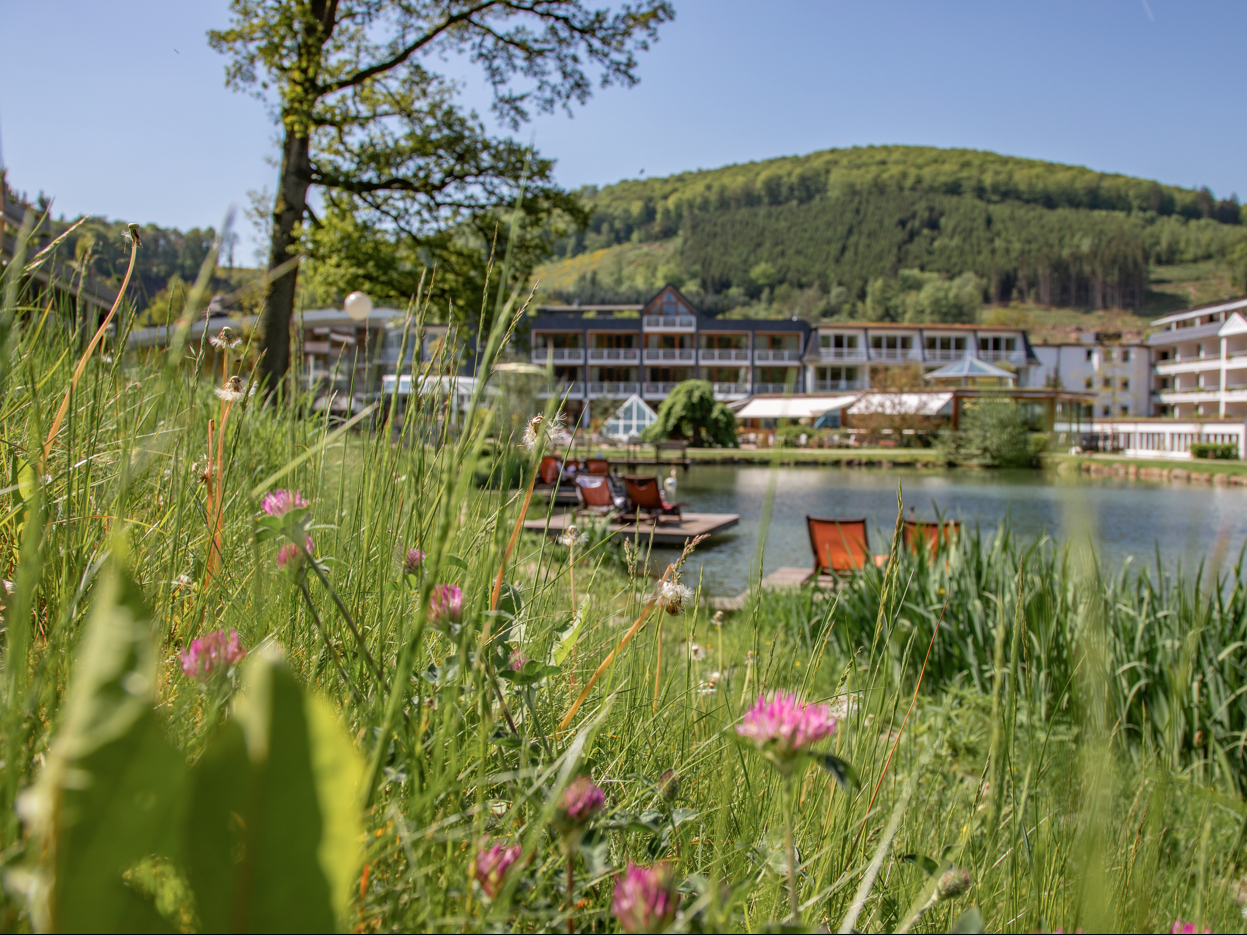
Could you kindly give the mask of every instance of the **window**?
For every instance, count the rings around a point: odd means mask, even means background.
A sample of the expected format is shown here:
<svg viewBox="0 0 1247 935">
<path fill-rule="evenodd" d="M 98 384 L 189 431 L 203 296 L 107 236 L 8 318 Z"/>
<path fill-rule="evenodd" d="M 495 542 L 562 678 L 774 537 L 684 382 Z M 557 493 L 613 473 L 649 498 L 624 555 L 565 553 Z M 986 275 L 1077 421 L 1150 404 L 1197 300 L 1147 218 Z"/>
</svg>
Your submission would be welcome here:
<svg viewBox="0 0 1247 935">
<path fill-rule="evenodd" d="M 1087 377 L 1085 380 L 1085 388 L 1089 390 L 1094 389 L 1094 377 Z"/>
<path fill-rule="evenodd" d="M 1112 383 L 1112 379 L 1108 377 L 1104 377 L 1102 381 L 1102 387 L 1105 389 L 1111 389 L 1113 384 Z"/>
<path fill-rule="evenodd" d="M 965 337 L 943 336 L 929 336 L 925 338 L 925 346 L 928 351 L 953 351 L 964 352 L 966 349 L 966 343 L 967 339 Z"/>
<path fill-rule="evenodd" d="M 891 350 L 898 349 L 907 350 L 912 349 L 912 336 L 906 335 L 876 335 L 871 337 L 871 346 L 875 349 L 886 349 Z"/>
<path fill-rule="evenodd" d="M 1111 349 L 1106 349 L 1104 352 L 1106 362 L 1110 362 L 1114 361 L 1115 357 L 1114 351 Z"/>
<path fill-rule="evenodd" d="M 1130 407 L 1127 405 L 1120 405 L 1120 412 L 1121 416 L 1129 416 L 1130 412 Z"/>
<path fill-rule="evenodd" d="M 1127 377 L 1120 380 L 1120 389 L 1127 392 L 1130 388 L 1130 381 Z"/>
<path fill-rule="evenodd" d="M 1105 417 L 1111 417 L 1111 406 L 1104 406 L 1102 409 L 1102 415 Z"/>
<path fill-rule="evenodd" d="M 858 335 L 832 334 L 820 334 L 820 347 L 830 349 L 856 349 L 858 346 Z"/>
<path fill-rule="evenodd" d="M 1094 362 L 1094 350 L 1088 348 L 1085 353 L 1085 360 L 1088 362 Z"/>
<path fill-rule="evenodd" d="M 1171 352 L 1166 350 L 1164 351 L 1160 351 L 1158 356 L 1158 360 L 1165 361 L 1171 359 Z"/>
<path fill-rule="evenodd" d="M 1128 363 L 1132 361 L 1133 357 L 1133 353 L 1131 349 L 1127 348 L 1122 350 L 1122 362 Z"/>
</svg>

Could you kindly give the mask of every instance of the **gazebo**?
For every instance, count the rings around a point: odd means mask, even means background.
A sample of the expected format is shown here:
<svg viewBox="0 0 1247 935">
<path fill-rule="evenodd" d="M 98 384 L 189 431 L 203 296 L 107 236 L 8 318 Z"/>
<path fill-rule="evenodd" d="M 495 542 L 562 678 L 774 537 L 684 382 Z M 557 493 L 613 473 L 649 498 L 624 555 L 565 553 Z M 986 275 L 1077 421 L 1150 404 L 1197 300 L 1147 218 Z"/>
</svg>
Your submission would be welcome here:
<svg viewBox="0 0 1247 935">
<path fill-rule="evenodd" d="M 1016 380 L 1016 374 L 971 356 L 967 355 L 960 360 L 925 375 L 925 379 L 931 381 L 960 381 L 959 385 L 964 387 L 985 385 L 992 386 L 1013 386 Z M 986 384 L 982 381 L 993 381 Z"/>
</svg>

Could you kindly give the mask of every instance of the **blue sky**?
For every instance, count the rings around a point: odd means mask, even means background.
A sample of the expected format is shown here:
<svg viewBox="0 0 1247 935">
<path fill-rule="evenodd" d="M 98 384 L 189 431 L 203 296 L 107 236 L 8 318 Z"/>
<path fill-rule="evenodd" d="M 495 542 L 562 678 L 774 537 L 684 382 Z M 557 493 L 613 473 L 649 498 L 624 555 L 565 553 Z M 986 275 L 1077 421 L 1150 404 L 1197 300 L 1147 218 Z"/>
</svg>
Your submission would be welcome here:
<svg viewBox="0 0 1247 935">
<path fill-rule="evenodd" d="M 1244 80 L 1236 52 L 1247 29 L 1247 3 L 1164 0 L 1098 0 L 1094 2 L 980 3 L 676 0 L 677 17 L 640 64 L 640 86 L 602 91 L 572 118 L 562 114 L 538 118 L 518 134 L 558 161 L 557 178 L 568 187 L 673 172 L 857 144 L 896 143 L 967 147 L 1076 164 L 1247 196 L 1247 126 L 1239 110 Z M 15 188 L 54 195 L 58 210 L 70 215 L 85 212 L 182 227 L 217 224 L 231 203 L 246 205 L 248 191 L 274 185 L 274 128 L 263 103 L 224 88 L 223 59 L 206 46 L 204 31 L 228 22 L 225 0 L 114 3 L 0 1 L 0 35 L 5 36 L 5 69 L 0 84 L 0 145 Z M 456 61 L 448 66 L 464 80 L 463 99 L 485 113 L 489 98 L 469 67 Z"/>
</svg>

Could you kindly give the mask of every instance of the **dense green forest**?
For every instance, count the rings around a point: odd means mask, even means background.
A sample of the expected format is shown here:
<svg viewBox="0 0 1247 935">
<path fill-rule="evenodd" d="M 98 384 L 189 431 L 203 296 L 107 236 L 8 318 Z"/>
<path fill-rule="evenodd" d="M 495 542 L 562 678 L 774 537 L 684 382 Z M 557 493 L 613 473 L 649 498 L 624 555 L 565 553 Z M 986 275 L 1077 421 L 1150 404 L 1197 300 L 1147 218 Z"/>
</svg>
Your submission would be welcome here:
<svg viewBox="0 0 1247 935">
<path fill-rule="evenodd" d="M 1247 234 L 1237 196 L 1219 200 L 1206 188 L 1191 190 L 1126 176 L 984 152 L 901 146 L 877 146 L 835 150 L 581 190 L 592 217 L 588 227 L 566 238 L 558 247 L 565 263 L 588 253 L 598 258 L 569 279 L 552 264 L 551 297 L 585 302 L 636 299 L 664 279 L 678 282 L 710 311 L 725 312 L 787 298 L 786 310 L 820 316 L 931 317 L 930 304 L 918 300 L 884 301 L 886 294 L 931 288 L 932 276 L 964 295 L 967 282 L 976 287 L 983 301 L 1065 307 L 1144 309 L 1151 268 L 1213 260 L 1233 269 L 1242 268 Z M 612 256 L 623 245 L 665 244 L 656 261 L 628 270 Z M 962 300 L 940 316 L 965 317 L 975 312 Z"/>
</svg>

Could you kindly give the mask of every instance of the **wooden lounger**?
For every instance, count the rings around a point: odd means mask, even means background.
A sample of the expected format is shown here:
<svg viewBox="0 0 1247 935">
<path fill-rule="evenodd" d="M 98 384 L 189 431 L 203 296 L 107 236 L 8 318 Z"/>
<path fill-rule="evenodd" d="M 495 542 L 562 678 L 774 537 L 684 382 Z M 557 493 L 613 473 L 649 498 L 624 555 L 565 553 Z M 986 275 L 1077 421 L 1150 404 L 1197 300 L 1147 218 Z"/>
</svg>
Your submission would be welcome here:
<svg viewBox="0 0 1247 935">
<path fill-rule="evenodd" d="M 661 486 L 656 476 L 623 475 L 623 479 L 628 498 L 631 503 L 631 511 L 627 518 L 636 521 L 641 513 L 647 513 L 656 523 L 664 516 L 674 516 L 678 519 L 682 516 L 681 509 L 686 503 L 669 503 L 662 497 Z"/>
<path fill-rule="evenodd" d="M 820 518 L 807 515 L 807 526 L 814 558 L 814 569 L 806 580 L 815 579 L 824 574 L 841 575 L 861 571 L 869 564 L 881 565 L 886 556 L 874 556 L 869 549 L 866 519 L 842 519 Z"/>
<path fill-rule="evenodd" d="M 904 520 L 902 530 L 902 545 L 910 551 L 917 551 L 919 544 L 925 543 L 931 555 L 937 552 L 941 544 L 946 547 L 960 532 L 961 523 L 957 521 L 932 522 L 911 520 Z"/>
</svg>

